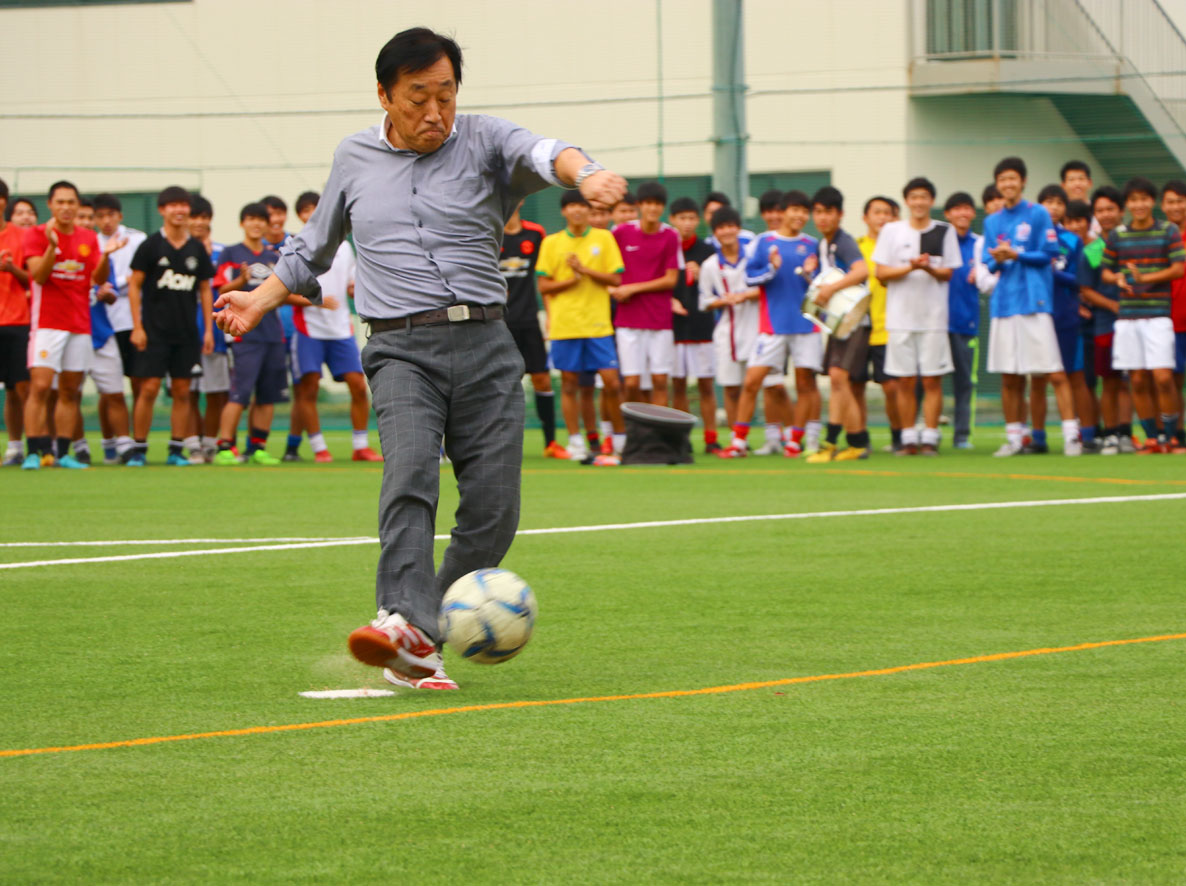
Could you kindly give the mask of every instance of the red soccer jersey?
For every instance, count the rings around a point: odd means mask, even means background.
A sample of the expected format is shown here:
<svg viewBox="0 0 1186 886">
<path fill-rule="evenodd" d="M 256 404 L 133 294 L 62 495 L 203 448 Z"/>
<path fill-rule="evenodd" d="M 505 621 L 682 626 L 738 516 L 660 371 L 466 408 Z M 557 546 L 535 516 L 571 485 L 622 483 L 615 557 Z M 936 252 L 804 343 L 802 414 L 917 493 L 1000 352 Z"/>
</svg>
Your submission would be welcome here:
<svg viewBox="0 0 1186 886">
<path fill-rule="evenodd" d="M 1171 310 L 1174 332 L 1186 332 L 1186 277 L 1182 277 L 1171 282 L 1171 289 L 1172 295 Z M 1183 240 L 1186 244 L 1186 229 L 1183 233 Z"/>
<path fill-rule="evenodd" d="M 89 298 L 92 275 L 102 258 L 96 232 L 76 225 L 74 231 L 67 235 L 57 230 L 58 244 L 51 274 L 43 285 L 33 284 L 32 325 L 36 328 L 55 329 L 77 334 L 90 334 Z M 24 239 L 25 260 L 43 255 L 48 245 L 43 224 L 25 230 Z"/>
<path fill-rule="evenodd" d="M 618 225 L 612 232 L 618 243 L 624 265 L 622 284 L 642 282 L 660 278 L 670 269 L 683 267 L 682 251 L 678 233 L 671 226 L 663 225 L 658 232 L 649 234 L 642 231 L 640 224 L 636 221 Z M 640 329 L 673 329 L 672 302 L 673 290 L 657 292 L 640 293 L 619 304 L 614 322 L 617 327 Z"/>
<path fill-rule="evenodd" d="M 21 326 L 30 324 L 29 294 L 13 274 L 0 271 L 0 326 Z M 0 233 L 0 254 L 6 253 L 10 254 L 13 265 L 24 268 L 23 230 L 10 223 Z"/>
</svg>

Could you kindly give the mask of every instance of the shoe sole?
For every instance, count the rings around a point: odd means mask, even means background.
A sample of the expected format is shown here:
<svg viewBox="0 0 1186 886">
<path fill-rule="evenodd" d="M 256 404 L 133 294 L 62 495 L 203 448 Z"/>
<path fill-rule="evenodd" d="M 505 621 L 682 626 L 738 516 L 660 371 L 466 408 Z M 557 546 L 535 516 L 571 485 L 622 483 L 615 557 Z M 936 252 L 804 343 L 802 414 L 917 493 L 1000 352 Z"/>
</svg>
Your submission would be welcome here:
<svg viewBox="0 0 1186 886">
<path fill-rule="evenodd" d="M 348 646 L 352 655 L 359 661 L 370 666 L 390 669 L 396 674 L 410 681 L 421 680 L 434 675 L 436 671 L 436 665 L 421 657 L 414 656 L 406 649 L 393 643 L 386 634 L 369 625 L 353 630 L 348 639 Z"/>
<path fill-rule="evenodd" d="M 460 688 L 455 681 L 450 680 L 446 681 L 431 678 L 427 678 L 414 682 L 407 681 L 387 667 L 382 673 L 385 681 L 398 687 L 416 690 L 443 691 L 459 690 Z"/>
</svg>

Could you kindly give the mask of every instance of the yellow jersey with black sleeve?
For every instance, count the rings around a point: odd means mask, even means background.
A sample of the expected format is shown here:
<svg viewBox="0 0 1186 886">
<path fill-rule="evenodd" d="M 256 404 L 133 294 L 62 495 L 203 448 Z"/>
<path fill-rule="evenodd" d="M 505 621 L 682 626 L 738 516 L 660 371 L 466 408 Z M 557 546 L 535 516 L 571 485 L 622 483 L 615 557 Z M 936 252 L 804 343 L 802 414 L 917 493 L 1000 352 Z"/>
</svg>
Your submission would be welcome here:
<svg viewBox="0 0 1186 886">
<path fill-rule="evenodd" d="M 608 287 L 582 274 L 578 283 L 572 287 L 548 297 L 549 338 L 553 340 L 604 337 L 613 334 Z M 574 254 L 582 265 L 592 270 L 607 274 L 622 273 L 624 265 L 616 240 L 608 230 L 590 227 L 578 237 L 566 229 L 543 238 L 535 274 L 561 282 L 571 279 L 575 273 L 568 263 L 568 256 Z"/>
<path fill-rule="evenodd" d="M 886 327 L 886 287 L 875 275 L 876 266 L 872 259 L 877 240 L 867 234 L 857 239 L 857 244 L 865 260 L 869 273 L 867 284 L 870 293 L 869 312 L 872 329 L 869 340 L 869 346 L 888 344 L 888 333 Z"/>
</svg>

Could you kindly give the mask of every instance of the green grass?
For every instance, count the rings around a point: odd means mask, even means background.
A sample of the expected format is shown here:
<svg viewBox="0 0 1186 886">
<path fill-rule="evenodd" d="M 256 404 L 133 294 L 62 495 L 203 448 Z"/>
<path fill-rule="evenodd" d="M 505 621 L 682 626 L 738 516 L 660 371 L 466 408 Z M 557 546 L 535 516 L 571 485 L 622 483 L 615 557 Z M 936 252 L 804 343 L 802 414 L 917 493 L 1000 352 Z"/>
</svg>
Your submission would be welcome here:
<svg viewBox="0 0 1186 886">
<path fill-rule="evenodd" d="M 0 881 L 7 883 L 1023 883 L 1179 883 L 1186 879 L 1186 641 L 1171 641 L 723 694 L 502 710 L 95 751 L 0 758 Z M 519 538 L 505 562 L 534 585 L 542 610 L 532 645 L 515 661 L 493 669 L 448 659 L 463 692 L 344 701 L 304 700 L 302 689 L 383 685 L 380 676 L 349 658 L 344 635 L 373 616 L 373 547 L 342 547 L 2 570 L 0 749 L 37 748 L 524 700 L 646 693 L 871 669 L 1001 652 L 1186 631 L 1182 537 L 1186 500 L 668 527 Z M 1166 457 L 988 458 L 999 433 L 981 428 L 978 452 L 820 468 L 778 458 L 725 462 L 701 457 L 689 468 L 597 469 L 539 459 L 533 431 L 524 476 L 523 528 L 703 517 L 1186 492 L 1186 459 Z M 0 541 L 373 535 L 380 469 L 339 459 L 333 466 L 4 472 Z M 0 548 L 0 562 L 172 550 L 172 548 Z M 447 532 L 457 495 L 444 468 L 439 528 Z M 330 442 L 347 453 L 347 434 Z"/>
</svg>

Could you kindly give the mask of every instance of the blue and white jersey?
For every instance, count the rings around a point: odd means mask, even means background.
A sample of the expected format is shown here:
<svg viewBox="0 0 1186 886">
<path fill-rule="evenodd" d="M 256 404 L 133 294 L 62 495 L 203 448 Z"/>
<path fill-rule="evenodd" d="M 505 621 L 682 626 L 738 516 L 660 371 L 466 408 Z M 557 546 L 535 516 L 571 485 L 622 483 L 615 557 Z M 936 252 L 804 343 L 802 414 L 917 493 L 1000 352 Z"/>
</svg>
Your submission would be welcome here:
<svg viewBox="0 0 1186 886">
<path fill-rule="evenodd" d="M 1000 272 L 999 280 L 992 294 L 990 308 L 992 317 L 1002 317 L 1053 312 L 1053 277 L 1052 262 L 1060 253 L 1057 235 L 1047 210 L 1039 204 L 1022 200 L 1013 208 L 1007 207 L 987 217 L 984 224 L 986 266 L 990 272 Z M 989 250 L 1006 243 L 1019 253 L 1018 258 L 1001 264 L 988 254 Z"/>
<path fill-rule="evenodd" d="M 1071 330 L 1078 329 L 1082 323 L 1079 313 L 1080 302 L 1079 293 L 1080 288 L 1078 272 L 1084 246 L 1078 236 L 1060 225 L 1056 229 L 1059 251 L 1053 265 L 1054 288 L 1053 293 L 1054 306 L 1052 310 L 1056 329 Z"/>
<path fill-rule="evenodd" d="M 747 256 L 752 245 L 757 236 L 753 231 L 742 228 L 739 232 L 739 244 L 742 256 Z M 710 234 L 704 241 L 708 244 L 720 255 L 720 246 L 715 236 Z"/>
<path fill-rule="evenodd" d="M 771 230 L 764 233 L 752 243 L 746 263 L 747 286 L 762 286 L 760 331 L 767 334 L 808 334 L 817 331 L 813 322 L 802 314 L 802 307 L 809 283 L 798 271 L 807 259 L 817 251 L 817 240 L 805 234 L 789 238 Z M 770 262 L 770 250 L 776 247 L 781 255 L 781 265 L 776 271 Z"/>
</svg>

